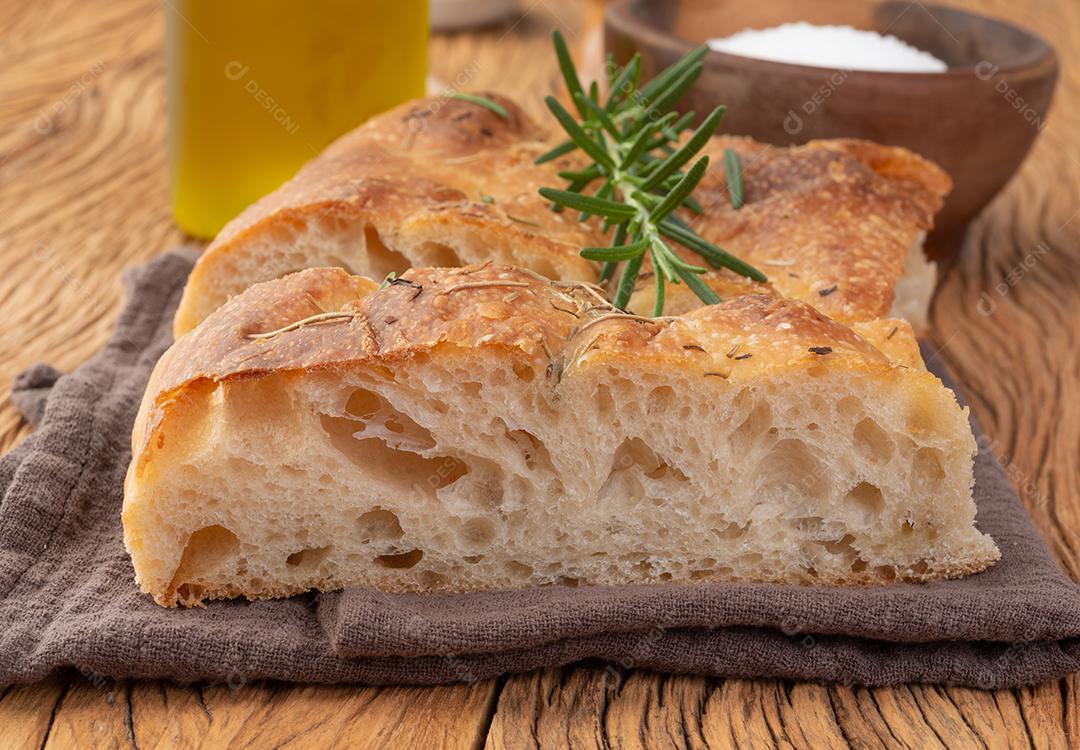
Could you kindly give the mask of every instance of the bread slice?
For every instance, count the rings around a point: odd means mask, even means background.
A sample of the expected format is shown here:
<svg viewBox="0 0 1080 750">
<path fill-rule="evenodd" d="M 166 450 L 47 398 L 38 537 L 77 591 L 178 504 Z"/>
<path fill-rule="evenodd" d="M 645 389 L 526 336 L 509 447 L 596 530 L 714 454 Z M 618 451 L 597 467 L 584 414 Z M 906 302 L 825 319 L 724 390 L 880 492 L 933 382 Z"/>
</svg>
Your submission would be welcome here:
<svg viewBox="0 0 1080 750">
<path fill-rule="evenodd" d="M 870 321 L 859 326 L 889 354 L 803 303 L 768 295 L 742 296 L 680 316 L 650 320 L 612 312 L 590 286 L 552 283 L 521 269 L 489 266 L 414 270 L 383 288 L 338 269 L 312 269 L 253 287 L 228 303 L 168 350 L 154 370 L 136 423 L 123 512 L 124 538 L 142 589 L 166 606 L 240 595 L 257 598 L 360 585 L 391 591 L 475 590 L 542 585 L 717 580 L 852 583 L 939 579 L 980 571 L 999 557 L 993 541 L 973 528 L 973 434 L 952 393 L 921 365 L 910 328 L 902 321 Z"/>
<path fill-rule="evenodd" d="M 539 166 L 533 161 L 551 146 L 549 135 L 506 98 L 490 95 L 508 110 L 507 118 L 471 102 L 436 97 L 408 103 L 376 118 L 338 140 L 282 187 L 254 204 L 222 230 L 195 267 L 174 321 L 177 337 L 190 330 L 231 297 L 255 283 L 309 267 L 334 266 L 374 278 L 420 266 L 453 266 L 491 261 L 522 266 L 557 280 L 596 280 L 598 267 L 578 256 L 580 248 L 606 242 L 595 223 L 578 221 L 575 212 L 553 212 L 536 191 L 542 186 L 563 186 L 559 171 L 581 168 L 577 153 Z M 706 210 L 703 216 L 686 215 L 700 233 L 760 268 L 782 295 L 806 301 L 843 323 L 901 312 L 920 328 L 934 279 L 921 252 L 922 240 L 951 185 L 947 176 L 935 165 L 907 151 L 855 140 L 819 141 L 787 150 L 744 138 L 717 137 L 706 149 L 714 165 L 695 194 Z M 731 208 L 720 163 L 727 147 L 741 154 L 747 203 L 737 211 Z M 913 274 L 921 283 L 903 281 Z"/>
</svg>

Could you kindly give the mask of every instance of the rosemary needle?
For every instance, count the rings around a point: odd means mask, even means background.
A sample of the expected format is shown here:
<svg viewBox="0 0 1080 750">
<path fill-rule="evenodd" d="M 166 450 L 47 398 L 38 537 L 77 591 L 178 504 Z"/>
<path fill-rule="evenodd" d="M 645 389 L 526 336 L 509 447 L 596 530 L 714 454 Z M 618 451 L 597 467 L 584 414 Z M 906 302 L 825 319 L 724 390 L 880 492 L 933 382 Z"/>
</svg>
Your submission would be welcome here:
<svg viewBox="0 0 1080 750">
<path fill-rule="evenodd" d="M 581 248 L 582 257 L 603 263 L 601 280 L 613 279 L 620 264 L 613 303 L 624 310 L 636 285 L 644 259 L 648 254 L 655 277 L 654 317 L 663 315 L 666 283 L 684 283 L 707 305 L 721 300 L 701 277 L 708 269 L 688 263 L 669 244 L 675 242 L 703 258 L 713 268 L 723 267 L 758 281 L 767 280 L 763 273 L 699 236 L 677 213 L 682 207 L 699 214 L 702 208 L 691 196 L 708 168 L 709 159 L 698 154 L 718 128 L 725 108 L 716 107 L 684 141 L 683 134 L 691 128 L 693 113 L 678 114 L 671 109 L 701 74 L 707 47 L 699 47 L 640 87 L 641 59 L 636 54 L 624 68 L 608 65 L 609 96 L 602 103 L 595 83 L 585 92 L 561 34 L 555 30 L 552 41 L 574 114 L 553 97 L 546 97 L 547 106 L 569 138 L 537 158 L 538 165 L 579 149 L 591 161 L 583 168 L 558 172 L 568 182 L 563 189 L 541 187 L 540 194 L 552 202 L 554 210 L 566 208 L 580 212 L 580 218 L 601 217 L 604 231 L 614 230 L 608 246 Z M 736 154 L 728 149 L 723 160 L 732 201 L 742 204 L 742 171 Z"/>
<path fill-rule="evenodd" d="M 453 92 L 448 95 L 453 99 L 469 102 L 486 108 L 504 118 L 509 118 L 509 112 L 504 106 L 486 97 L 460 92 Z"/>
<path fill-rule="evenodd" d="M 728 188 L 729 197 L 733 208 L 738 209 L 744 204 L 743 170 L 740 157 L 732 148 L 725 148 L 724 157 L 725 176 Z"/>
</svg>

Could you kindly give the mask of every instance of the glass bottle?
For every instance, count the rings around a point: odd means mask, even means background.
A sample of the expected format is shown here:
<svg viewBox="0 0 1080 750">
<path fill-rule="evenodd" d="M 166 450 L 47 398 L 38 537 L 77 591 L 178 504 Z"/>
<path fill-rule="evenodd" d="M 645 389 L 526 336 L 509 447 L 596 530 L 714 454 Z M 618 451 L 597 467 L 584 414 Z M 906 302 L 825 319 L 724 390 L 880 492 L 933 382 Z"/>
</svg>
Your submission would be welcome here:
<svg viewBox="0 0 1080 750">
<path fill-rule="evenodd" d="M 338 136 L 380 112 L 424 93 L 427 66 L 428 0 L 173 0 L 165 4 L 168 93 L 168 145 L 173 214 L 178 225 L 192 236 L 211 237 L 234 215 L 279 185 Z"/>
</svg>

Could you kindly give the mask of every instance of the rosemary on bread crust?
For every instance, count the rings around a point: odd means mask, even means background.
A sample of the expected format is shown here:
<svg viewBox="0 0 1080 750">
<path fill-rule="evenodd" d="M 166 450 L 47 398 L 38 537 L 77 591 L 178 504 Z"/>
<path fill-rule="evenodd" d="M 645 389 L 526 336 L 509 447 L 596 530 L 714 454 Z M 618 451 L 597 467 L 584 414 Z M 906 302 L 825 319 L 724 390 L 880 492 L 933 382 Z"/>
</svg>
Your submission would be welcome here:
<svg viewBox="0 0 1080 750">
<path fill-rule="evenodd" d="M 553 40 L 560 70 L 577 114 L 573 115 L 552 96 L 546 98 L 547 106 L 570 138 L 537 158 L 539 164 L 580 149 L 592 162 L 582 170 L 559 172 L 568 183 L 564 189 L 541 187 L 540 194 L 552 201 L 556 210 L 567 208 L 581 212 L 579 218 L 600 217 L 612 234 L 609 246 L 582 248 L 581 256 L 604 263 L 601 279 L 613 278 L 617 265 L 623 264 L 613 301 L 616 308 L 624 309 L 634 289 L 646 253 L 653 265 L 656 288 L 653 316 L 662 316 L 666 283 L 684 283 L 707 305 L 721 301 L 719 297 L 700 277 L 708 268 L 685 262 L 669 244 L 675 241 L 698 255 L 713 268 L 723 267 L 760 282 L 768 280 L 762 272 L 702 238 L 675 213 L 683 206 L 699 214 L 701 209 L 691 195 L 709 167 L 708 156 L 694 159 L 718 127 L 725 108 L 718 107 L 679 145 L 694 118 L 693 111 L 680 116 L 672 108 L 701 74 L 707 47 L 699 47 L 640 87 L 641 61 L 639 54 L 620 69 L 609 56 L 609 95 L 602 103 L 595 81 L 585 94 L 561 33 L 555 30 Z M 724 157 L 732 203 L 737 209 L 743 202 L 742 169 L 736 157 Z"/>
</svg>

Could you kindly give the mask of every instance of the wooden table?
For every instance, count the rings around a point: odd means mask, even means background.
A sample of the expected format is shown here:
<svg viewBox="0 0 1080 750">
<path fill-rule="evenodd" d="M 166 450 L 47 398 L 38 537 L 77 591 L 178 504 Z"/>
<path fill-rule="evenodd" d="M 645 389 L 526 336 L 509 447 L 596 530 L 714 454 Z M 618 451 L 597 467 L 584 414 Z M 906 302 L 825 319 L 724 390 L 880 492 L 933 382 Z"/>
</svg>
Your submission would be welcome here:
<svg viewBox="0 0 1080 750">
<path fill-rule="evenodd" d="M 921 685 L 869 690 L 785 682 L 708 679 L 632 671 L 616 686 L 596 664 L 554 669 L 473 684 L 428 688 L 313 687 L 279 684 L 180 687 L 163 681 L 92 681 L 73 673 L 0 692 L 0 745 L 14 747 L 226 745 L 240 746 L 545 747 L 789 746 L 928 747 L 1060 747 L 1080 734 L 1080 681 L 1075 677 L 1028 688 L 993 692 Z M 6 398 L 12 375 L 37 360 L 72 369 L 101 345 L 121 306 L 120 270 L 182 241 L 170 220 L 165 180 L 162 10 L 154 0 L 4 0 L 0 7 L 0 345 L 0 451 L 10 448 L 29 431 Z M 943 277 L 933 311 L 933 338 L 946 354 L 1050 547 L 1074 577 L 1080 577 L 1080 153 L 1080 2 L 1064 0 L 1017 4 L 1006 0 L 951 0 L 1023 23 L 1047 36 L 1063 56 L 1063 74 L 1050 123 L 1020 174 L 970 231 L 960 261 Z M 432 72 L 449 82 L 472 70 L 467 86 L 505 91 L 538 112 L 540 98 L 558 83 L 546 36 L 554 23 L 580 42 L 583 10 L 569 0 L 522 0 L 521 18 L 485 32 L 433 38 Z M 906 12 L 927 12 L 915 2 Z"/>
</svg>

